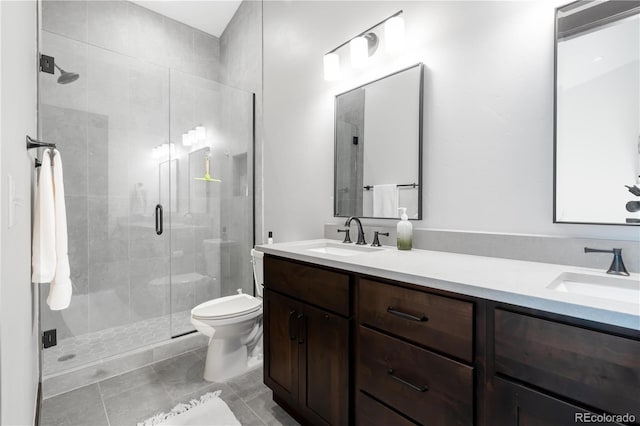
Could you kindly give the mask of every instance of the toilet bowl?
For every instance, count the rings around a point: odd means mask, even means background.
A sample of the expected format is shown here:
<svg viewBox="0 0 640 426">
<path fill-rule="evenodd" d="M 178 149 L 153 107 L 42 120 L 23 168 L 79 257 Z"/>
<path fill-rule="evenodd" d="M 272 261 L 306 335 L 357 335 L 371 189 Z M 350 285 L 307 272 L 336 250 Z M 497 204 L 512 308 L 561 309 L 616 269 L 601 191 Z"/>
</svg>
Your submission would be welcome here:
<svg viewBox="0 0 640 426">
<path fill-rule="evenodd" d="M 251 369 L 259 367 L 262 363 L 262 316 L 263 252 L 251 251 L 257 297 L 241 293 L 235 295 L 218 298 L 202 303 L 191 310 L 191 322 L 198 331 L 209 337 L 209 343 L 204 372 L 204 379 L 213 382 L 224 382 Z"/>
</svg>

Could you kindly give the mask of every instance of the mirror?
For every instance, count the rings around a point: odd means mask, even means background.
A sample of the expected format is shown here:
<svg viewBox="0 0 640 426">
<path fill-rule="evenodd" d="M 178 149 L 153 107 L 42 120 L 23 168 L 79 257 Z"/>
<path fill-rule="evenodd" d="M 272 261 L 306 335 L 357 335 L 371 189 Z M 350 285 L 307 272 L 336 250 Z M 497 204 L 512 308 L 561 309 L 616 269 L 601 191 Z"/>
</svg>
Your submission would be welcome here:
<svg viewBox="0 0 640 426">
<path fill-rule="evenodd" d="M 554 222 L 640 225 L 640 1 L 618 1 L 596 2 L 579 1 L 556 9 L 556 81 L 555 90 Z"/>
<path fill-rule="evenodd" d="M 335 107 L 334 216 L 339 217 L 356 216 L 370 218 L 400 218 L 398 207 L 407 207 L 407 213 L 410 219 L 422 219 L 421 163 L 422 143 L 422 122 L 423 64 L 418 64 L 336 96 Z"/>
</svg>

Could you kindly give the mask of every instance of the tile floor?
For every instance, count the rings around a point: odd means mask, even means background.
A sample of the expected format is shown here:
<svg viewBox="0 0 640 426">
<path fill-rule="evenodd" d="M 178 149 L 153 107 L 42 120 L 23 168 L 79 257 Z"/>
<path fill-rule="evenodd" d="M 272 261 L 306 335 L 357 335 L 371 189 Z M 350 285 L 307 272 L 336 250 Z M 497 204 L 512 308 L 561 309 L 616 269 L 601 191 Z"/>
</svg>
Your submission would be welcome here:
<svg viewBox="0 0 640 426">
<path fill-rule="evenodd" d="M 67 338 L 59 340 L 57 345 L 43 351 L 43 375 L 46 376 L 75 368 L 102 359 L 127 352 L 159 342 L 167 340 L 170 336 L 170 330 L 179 331 L 189 331 L 194 329 L 190 322 L 190 311 L 177 312 L 171 316 L 167 315 L 153 318 L 121 326 Z"/>
<path fill-rule="evenodd" d="M 283 409 L 273 402 L 271 391 L 263 384 L 262 369 L 255 370 L 222 384 L 211 383 L 202 379 L 206 347 L 168 359 L 62 394 L 44 400 L 41 409 L 40 426 L 110 426 L 133 425 L 157 413 L 170 411 L 177 403 L 188 401 L 210 391 L 221 390 L 221 397 L 235 414 L 239 422 L 244 426 L 299 425 Z"/>
</svg>

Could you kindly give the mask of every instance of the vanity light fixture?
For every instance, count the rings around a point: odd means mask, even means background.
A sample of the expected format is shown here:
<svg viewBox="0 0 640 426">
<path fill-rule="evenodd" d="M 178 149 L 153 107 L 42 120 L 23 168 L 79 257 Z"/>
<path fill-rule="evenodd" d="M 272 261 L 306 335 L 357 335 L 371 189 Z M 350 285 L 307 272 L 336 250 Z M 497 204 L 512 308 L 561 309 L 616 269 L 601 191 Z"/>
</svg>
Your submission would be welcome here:
<svg viewBox="0 0 640 426">
<path fill-rule="evenodd" d="M 405 31 L 404 24 L 404 19 L 400 16 L 394 16 L 385 21 L 385 51 L 392 53 L 401 51 L 404 46 Z"/>
<path fill-rule="evenodd" d="M 197 137 L 197 133 L 195 129 L 193 129 L 188 131 L 189 138 L 191 142 L 191 145 L 193 145 L 197 143 L 198 141 Z"/>
<path fill-rule="evenodd" d="M 340 75 L 340 66 L 339 55 L 334 52 L 333 53 L 329 53 L 325 55 L 323 59 L 324 69 L 324 76 L 325 80 L 330 81 L 336 80 Z"/>
<path fill-rule="evenodd" d="M 182 136 L 182 144 L 187 147 L 189 147 L 198 143 L 206 141 L 206 133 L 207 135 L 206 128 L 200 125 L 186 132 Z"/>
<path fill-rule="evenodd" d="M 350 49 L 351 63 L 354 68 L 363 68 L 367 66 L 368 62 L 369 53 L 368 52 L 368 40 L 363 36 L 359 36 L 354 38 L 350 41 Z"/>
<path fill-rule="evenodd" d="M 205 127 L 200 125 L 201 126 L 197 126 L 195 129 L 196 140 L 199 142 L 205 141 L 206 139 L 206 129 Z"/>
<path fill-rule="evenodd" d="M 387 52 L 396 52 L 401 50 L 404 44 L 404 20 L 400 15 L 404 12 L 401 10 L 374 25 L 347 41 L 338 46 L 325 54 L 323 59 L 324 71 L 324 78 L 328 81 L 336 80 L 340 75 L 340 58 L 337 51 L 349 43 L 350 49 L 351 66 L 355 68 L 362 68 L 367 66 L 368 62 L 368 58 L 376 52 L 379 41 L 378 35 L 372 31 L 383 24 L 385 28 L 385 47 Z"/>
<path fill-rule="evenodd" d="M 164 158 L 170 156 L 174 156 L 176 152 L 176 148 L 174 143 L 164 143 L 153 148 L 152 153 L 153 158 L 156 159 Z"/>
</svg>

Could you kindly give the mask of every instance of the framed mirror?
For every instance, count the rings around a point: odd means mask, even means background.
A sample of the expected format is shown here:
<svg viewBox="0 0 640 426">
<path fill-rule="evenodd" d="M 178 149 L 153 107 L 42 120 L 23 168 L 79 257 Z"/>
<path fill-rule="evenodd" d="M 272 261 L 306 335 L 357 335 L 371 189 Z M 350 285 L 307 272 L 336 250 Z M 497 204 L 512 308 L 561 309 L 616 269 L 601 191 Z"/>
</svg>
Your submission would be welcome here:
<svg viewBox="0 0 640 426">
<path fill-rule="evenodd" d="M 556 9 L 555 127 L 554 160 L 554 223 L 617 224 L 640 225 L 640 1 L 608 1 L 604 2 L 578 1 Z"/>
<path fill-rule="evenodd" d="M 400 218 L 398 207 L 407 207 L 407 213 L 410 219 L 422 219 L 422 166 L 423 67 L 421 63 L 381 78 L 336 96 L 335 103 L 334 216 L 339 217 L 355 216 L 369 218 Z"/>
</svg>

